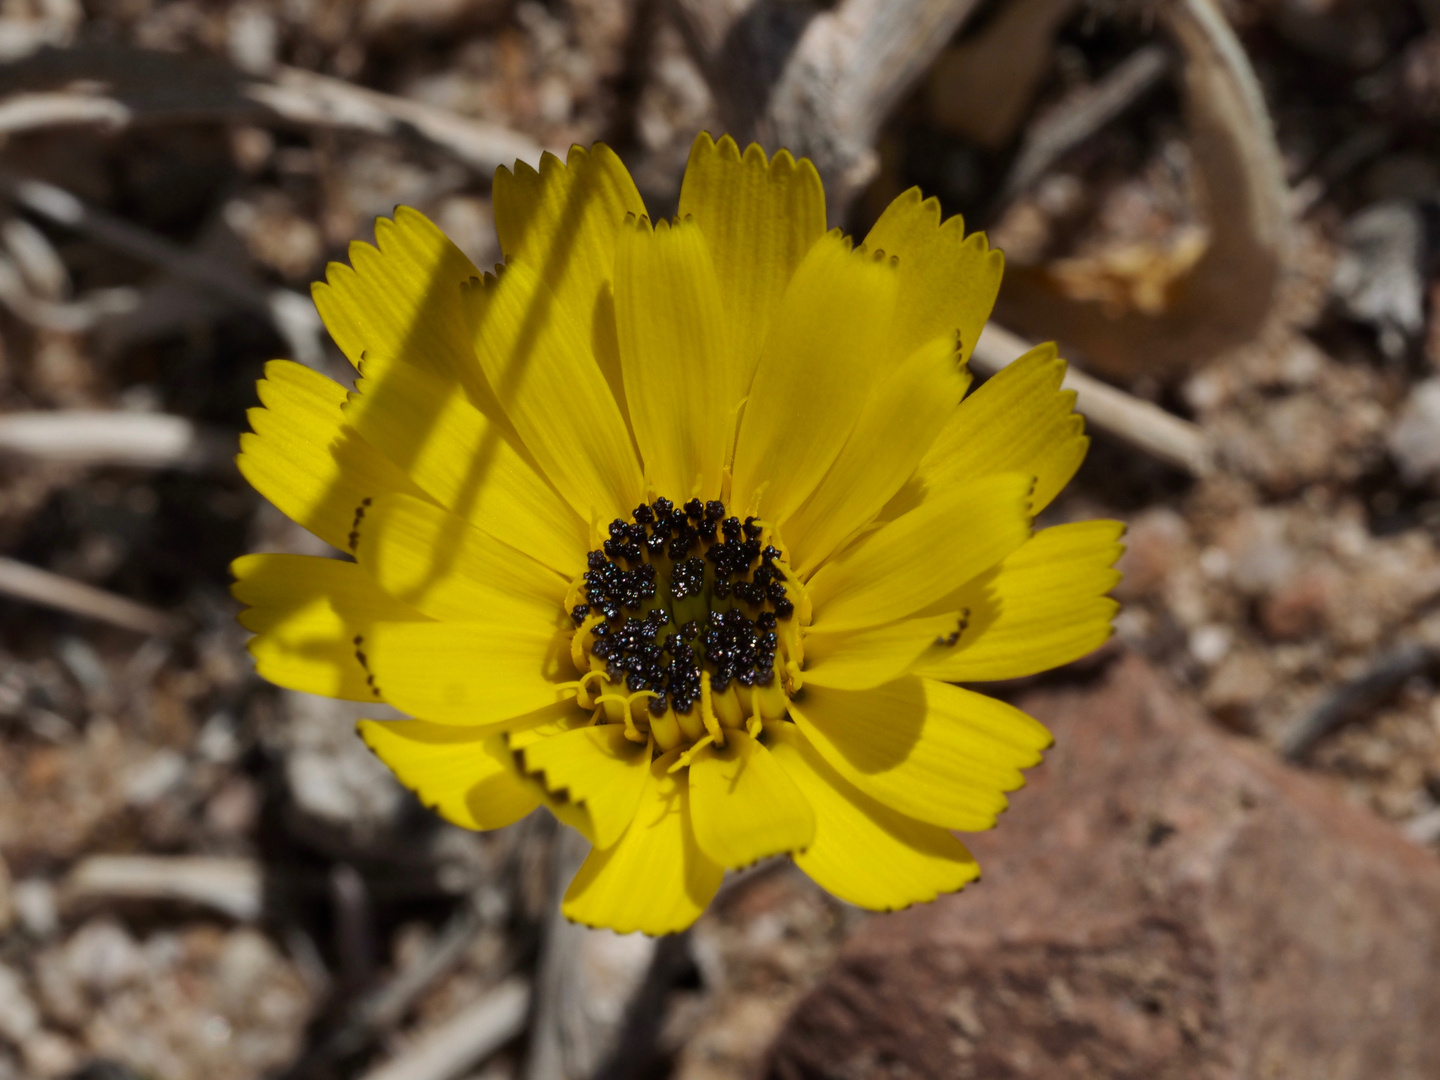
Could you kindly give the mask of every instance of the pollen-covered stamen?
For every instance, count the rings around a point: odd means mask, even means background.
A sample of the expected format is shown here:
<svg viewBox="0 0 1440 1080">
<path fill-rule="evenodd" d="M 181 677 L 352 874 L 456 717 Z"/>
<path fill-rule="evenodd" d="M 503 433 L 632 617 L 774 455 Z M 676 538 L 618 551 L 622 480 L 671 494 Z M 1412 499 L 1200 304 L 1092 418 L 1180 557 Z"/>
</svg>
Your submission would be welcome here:
<svg viewBox="0 0 1440 1080">
<path fill-rule="evenodd" d="M 660 751 L 708 738 L 723 742 L 723 727 L 737 728 L 785 715 L 784 677 L 795 635 L 780 632 L 780 624 L 794 618 L 793 580 L 763 522 L 729 516 L 722 501 L 692 499 L 680 506 L 663 497 L 637 508 L 630 519 L 610 522 L 604 544 L 588 556 L 588 567 L 572 591 L 570 616 L 577 628 L 572 654 L 599 675 L 608 691 L 596 695 L 612 723 L 624 720 L 650 730 Z"/>
</svg>

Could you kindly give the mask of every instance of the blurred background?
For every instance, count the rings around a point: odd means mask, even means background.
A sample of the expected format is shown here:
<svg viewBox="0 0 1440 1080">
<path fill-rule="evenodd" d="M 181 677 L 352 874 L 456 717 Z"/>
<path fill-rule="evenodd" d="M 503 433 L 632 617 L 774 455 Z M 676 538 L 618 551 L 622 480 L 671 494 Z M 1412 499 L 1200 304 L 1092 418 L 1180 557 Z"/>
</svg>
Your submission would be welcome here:
<svg viewBox="0 0 1440 1080">
<path fill-rule="evenodd" d="M 0 0 L 0 1080 L 254 1080 L 361 1076 L 397 1080 L 1020 1078 L 1434 1077 L 1440 1064 L 1440 283 L 1440 2 L 1428 0 Z M 892 197 L 915 183 L 1006 251 L 1006 286 L 974 366 L 991 373 L 1034 340 L 1059 339 L 1095 441 L 1077 480 L 1040 524 L 1105 515 L 1130 524 L 1115 641 L 1067 670 L 997 688 L 1054 727 L 1060 742 L 993 834 L 974 838 L 986 881 L 963 894 L 898 915 L 869 916 L 825 896 L 784 860 L 737 874 L 690 934 L 660 941 L 578 930 L 552 914 L 583 847 L 538 816 L 489 836 L 458 831 L 420 808 L 352 734 L 356 708 L 264 685 L 251 671 L 227 564 L 249 550 L 327 551 L 254 495 L 231 462 L 263 362 L 288 355 L 348 383 L 353 374 L 315 317 L 307 286 L 400 202 L 429 214 L 480 267 L 499 260 L 489 188 L 495 166 L 602 139 L 620 151 L 655 215 L 673 212 L 689 143 L 702 128 L 812 156 L 826 180 L 831 220 L 860 236 Z"/>
</svg>

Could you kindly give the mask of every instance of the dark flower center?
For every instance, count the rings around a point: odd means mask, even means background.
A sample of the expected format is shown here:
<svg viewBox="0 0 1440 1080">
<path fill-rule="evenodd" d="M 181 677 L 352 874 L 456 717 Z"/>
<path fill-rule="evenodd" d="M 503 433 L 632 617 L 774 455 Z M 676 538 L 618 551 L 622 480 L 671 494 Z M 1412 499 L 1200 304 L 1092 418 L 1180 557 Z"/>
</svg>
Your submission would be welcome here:
<svg viewBox="0 0 1440 1080">
<path fill-rule="evenodd" d="M 693 499 L 681 506 L 660 498 L 636 508 L 629 521 L 617 519 L 609 525 L 609 537 L 600 549 L 590 552 L 582 590 L 584 600 L 570 612 L 590 656 L 603 661 L 606 680 L 632 694 L 647 692 L 650 715 L 690 714 L 702 695 L 702 677 L 708 675 L 711 693 L 722 694 L 731 687 L 768 687 L 774 684 L 780 646 L 779 621 L 791 619 L 796 607 L 787 593 L 788 572 L 779 549 L 765 541 L 766 527 L 753 518 L 728 517 L 723 502 Z"/>
</svg>

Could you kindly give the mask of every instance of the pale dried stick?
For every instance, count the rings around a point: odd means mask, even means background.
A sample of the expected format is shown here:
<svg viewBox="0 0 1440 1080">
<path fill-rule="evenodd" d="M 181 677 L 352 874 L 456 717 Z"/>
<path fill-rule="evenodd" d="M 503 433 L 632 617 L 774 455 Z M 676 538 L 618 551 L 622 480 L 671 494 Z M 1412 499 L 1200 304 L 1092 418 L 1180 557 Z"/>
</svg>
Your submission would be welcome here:
<svg viewBox="0 0 1440 1080">
<path fill-rule="evenodd" d="M 294 359 L 317 369 L 324 365 L 323 327 L 310 300 L 288 289 L 271 289 L 251 281 L 226 262 L 190 251 L 167 239 L 102 210 L 87 205 L 71 193 L 55 185 L 0 173 L 0 188 L 22 206 L 40 216 L 158 267 L 177 278 L 201 285 L 269 318 L 291 349 Z"/>
<path fill-rule="evenodd" d="M 0 414 L 0 454 L 13 454 L 53 463 L 90 466 L 101 465 L 197 470 L 227 465 L 234 449 L 234 437 L 203 429 L 188 419 L 166 414 L 68 410 L 64 411 Z"/>
<path fill-rule="evenodd" d="M 0 595 L 34 603 L 113 625 L 147 635 L 168 636 L 179 631 L 178 621 L 158 610 L 84 583 L 10 558 L 0 557 Z"/>
<path fill-rule="evenodd" d="M 1007 203 L 1034 183 L 1066 152 L 1083 142 L 1123 112 L 1166 73 L 1171 59 L 1163 47 L 1151 44 L 1138 49 L 1093 85 L 1080 87 L 1030 125 L 1019 152 L 1001 191 L 1001 203 Z"/>
<path fill-rule="evenodd" d="M 530 989 L 524 981 L 510 979 L 422 1035 L 406 1050 L 364 1076 L 364 1080 L 454 1080 L 525 1030 L 530 1002 Z"/>
<path fill-rule="evenodd" d="M 517 159 L 537 165 L 543 148 L 531 138 L 508 128 L 479 121 L 424 103 L 360 87 L 346 81 L 295 68 L 281 68 L 272 83 L 252 82 L 246 89 L 247 96 L 294 123 L 364 131 L 379 135 L 398 136 L 412 132 L 471 167 L 488 174 L 500 166 L 512 166 Z"/>
<path fill-rule="evenodd" d="M 0 135 L 67 126 L 98 126 L 110 132 L 129 127 L 210 119 L 259 123 L 277 119 L 304 126 L 353 131 L 389 137 L 417 137 L 483 174 L 520 159 L 537 164 L 543 148 L 527 135 L 426 103 L 361 87 L 347 81 L 297 68 L 279 68 L 272 81 L 247 79 L 225 68 L 217 79 L 215 71 L 167 54 L 164 61 L 182 83 L 189 78 L 203 83 L 187 102 L 182 86 L 170 95 L 136 94 L 127 77 L 131 70 L 142 84 L 153 82 L 154 52 L 105 45 L 103 89 L 39 90 L 14 94 L 0 101 Z M 75 82 L 94 77 L 95 54 L 82 47 L 51 55 L 37 77 L 53 81 L 69 73 Z"/>
<path fill-rule="evenodd" d="M 62 891 L 70 902 L 103 899 L 161 900 L 186 902 L 206 907 L 240 921 L 256 921 L 263 909 L 263 871 L 256 860 L 236 857 L 97 855 L 82 860 L 65 878 Z"/>
<path fill-rule="evenodd" d="M 58 301 L 36 296 L 28 289 L 20 269 L 9 256 L 0 253 L 0 302 L 17 317 L 35 327 L 67 333 L 83 333 L 95 326 L 102 318 L 127 314 L 139 306 L 140 300 L 138 290 L 124 286 L 98 289 L 74 301 Z"/>
<path fill-rule="evenodd" d="M 1402 645 L 1377 657 L 1366 671 L 1334 688 L 1317 705 L 1294 721 L 1281 737 L 1279 751 L 1290 761 L 1301 761 L 1319 740 L 1349 721 L 1377 708 L 1396 693 L 1409 680 L 1435 668 L 1438 659 L 1435 649 L 1427 644 L 1415 642 Z"/>
<path fill-rule="evenodd" d="M 1162 461 L 1199 478 L 1214 471 L 1214 450 L 1210 439 L 1201 428 L 1150 403 L 1084 374 L 1071 367 L 1065 376 L 1064 387 L 1076 392 L 1076 408 L 1091 424 Z M 992 322 L 986 326 L 977 342 L 971 362 L 976 369 L 987 374 L 995 373 L 1032 347 L 1028 342 Z"/>
<path fill-rule="evenodd" d="M 126 127 L 132 120 L 135 112 L 124 104 L 111 98 L 87 93 L 61 91 L 22 93 L 0 100 L 0 135 L 7 135 L 47 128 L 96 125 L 112 131 Z"/>
<path fill-rule="evenodd" d="M 773 150 L 783 147 L 814 162 L 824 181 L 832 221 L 843 218 L 845 208 L 876 172 L 879 163 L 872 146 L 881 124 L 978 4 L 978 0 L 845 0 L 830 11 L 821 11 L 802 4 L 769 4 L 762 0 L 676 0 L 679 25 L 707 77 L 728 130 L 742 143 L 754 139 Z"/>
</svg>

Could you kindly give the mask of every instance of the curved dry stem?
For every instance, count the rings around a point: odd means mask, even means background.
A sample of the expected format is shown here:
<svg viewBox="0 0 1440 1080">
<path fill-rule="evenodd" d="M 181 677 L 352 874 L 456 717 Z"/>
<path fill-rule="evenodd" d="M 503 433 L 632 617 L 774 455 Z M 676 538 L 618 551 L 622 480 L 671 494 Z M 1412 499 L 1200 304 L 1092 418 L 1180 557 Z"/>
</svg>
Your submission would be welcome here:
<svg viewBox="0 0 1440 1080">
<path fill-rule="evenodd" d="M 1195 165 L 1197 195 L 1209 224 L 1209 243 L 1191 268 L 1169 286 L 1169 304 L 1157 315 L 1129 309 L 1117 315 L 1102 303 L 1064 297 L 1057 278 L 1047 267 L 1010 267 L 998 310 L 1003 318 L 1035 337 L 1055 338 L 1082 353 L 1094 368 L 1118 375 L 1181 372 L 1252 339 L 1269 321 L 1290 245 L 1291 211 L 1278 149 L 1257 78 L 1238 40 L 1211 0 L 1176 0 L 1159 8 L 1161 22 L 1181 52 L 1186 117 Z"/>
<path fill-rule="evenodd" d="M 784 0 L 675 0 L 680 26 L 708 78 L 727 130 L 743 144 L 754 139 L 772 151 L 782 146 L 813 161 L 824 180 L 831 219 L 840 220 L 851 201 L 876 173 L 878 162 L 873 146 L 880 125 L 898 101 L 923 74 L 979 0 L 846 0 L 830 11 Z"/>
</svg>

